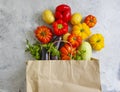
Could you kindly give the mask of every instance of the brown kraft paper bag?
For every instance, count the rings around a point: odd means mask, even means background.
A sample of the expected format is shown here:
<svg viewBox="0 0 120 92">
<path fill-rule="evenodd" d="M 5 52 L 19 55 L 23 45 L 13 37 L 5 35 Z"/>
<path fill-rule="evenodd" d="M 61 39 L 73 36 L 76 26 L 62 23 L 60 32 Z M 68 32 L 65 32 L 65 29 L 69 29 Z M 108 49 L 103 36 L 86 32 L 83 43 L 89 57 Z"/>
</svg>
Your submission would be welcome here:
<svg viewBox="0 0 120 92">
<path fill-rule="evenodd" d="M 99 66 L 99 62 L 97 59 L 93 59 L 89 61 L 79 60 L 80 61 L 74 60 L 49 60 L 29 61 L 27 62 L 26 71 L 26 80 L 27 92 L 102 92 L 101 89 L 100 77 Z"/>
</svg>

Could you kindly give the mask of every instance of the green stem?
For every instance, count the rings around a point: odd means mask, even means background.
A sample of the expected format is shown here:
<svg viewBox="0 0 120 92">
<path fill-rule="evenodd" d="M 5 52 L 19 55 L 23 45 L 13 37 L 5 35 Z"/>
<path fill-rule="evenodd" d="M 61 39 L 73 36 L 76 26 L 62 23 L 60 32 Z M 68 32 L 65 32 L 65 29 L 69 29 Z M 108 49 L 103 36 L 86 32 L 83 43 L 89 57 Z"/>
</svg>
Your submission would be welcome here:
<svg viewBox="0 0 120 92">
<path fill-rule="evenodd" d="M 63 25 L 61 24 L 59 24 L 57 25 L 58 29 L 62 29 L 63 27 Z"/>
</svg>

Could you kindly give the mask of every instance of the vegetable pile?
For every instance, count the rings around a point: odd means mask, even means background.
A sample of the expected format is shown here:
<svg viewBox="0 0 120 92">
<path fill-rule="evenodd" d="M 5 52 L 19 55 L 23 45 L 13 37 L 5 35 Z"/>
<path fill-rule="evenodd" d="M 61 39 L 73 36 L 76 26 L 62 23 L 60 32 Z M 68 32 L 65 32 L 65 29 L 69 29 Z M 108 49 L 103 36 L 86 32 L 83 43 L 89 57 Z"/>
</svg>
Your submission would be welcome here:
<svg viewBox="0 0 120 92">
<path fill-rule="evenodd" d="M 62 4 L 57 6 L 54 13 L 50 10 L 44 10 L 42 13 L 42 17 L 43 21 L 51 26 L 51 28 L 45 25 L 41 25 L 37 27 L 34 31 L 34 34 L 37 40 L 36 39 L 36 43 L 32 44 L 31 45 L 27 39 L 26 44 L 26 49 L 25 51 L 30 53 L 35 59 L 40 60 L 80 60 L 90 60 L 92 56 L 92 50 L 99 51 L 103 48 L 104 48 L 104 39 L 103 35 L 99 33 L 93 34 L 92 33 L 91 28 L 92 28 L 96 25 L 97 21 L 97 19 L 95 16 L 91 15 L 86 16 L 84 19 L 83 19 L 81 14 L 79 12 L 71 13 L 71 8 L 70 6 L 65 4 Z M 68 26 L 71 24 L 73 26 Z"/>
</svg>

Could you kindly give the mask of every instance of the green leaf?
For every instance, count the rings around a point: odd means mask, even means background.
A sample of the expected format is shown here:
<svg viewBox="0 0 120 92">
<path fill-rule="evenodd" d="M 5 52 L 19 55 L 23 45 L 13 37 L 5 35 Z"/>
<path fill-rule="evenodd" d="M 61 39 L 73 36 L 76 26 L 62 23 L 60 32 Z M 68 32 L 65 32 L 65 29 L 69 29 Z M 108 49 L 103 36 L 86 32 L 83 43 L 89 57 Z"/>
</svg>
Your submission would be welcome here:
<svg viewBox="0 0 120 92">
<path fill-rule="evenodd" d="M 59 57 L 60 56 L 60 52 L 59 51 L 56 47 L 56 45 L 55 47 L 53 43 L 49 43 L 45 45 L 41 45 L 47 49 L 47 53 L 48 52 L 53 56 L 58 56 Z"/>
<path fill-rule="evenodd" d="M 32 44 L 31 45 L 27 39 L 26 41 L 26 45 L 27 43 L 25 51 L 30 53 L 35 59 L 40 59 L 41 57 L 41 53 L 40 55 L 41 49 L 41 45 L 38 43 Z"/>
</svg>

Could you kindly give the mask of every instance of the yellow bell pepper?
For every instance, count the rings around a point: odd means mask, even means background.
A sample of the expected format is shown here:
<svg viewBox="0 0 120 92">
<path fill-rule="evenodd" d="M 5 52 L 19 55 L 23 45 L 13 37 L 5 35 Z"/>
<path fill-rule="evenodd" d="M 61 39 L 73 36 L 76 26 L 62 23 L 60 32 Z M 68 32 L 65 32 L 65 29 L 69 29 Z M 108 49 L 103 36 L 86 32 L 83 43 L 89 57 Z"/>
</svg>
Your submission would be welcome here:
<svg viewBox="0 0 120 92">
<path fill-rule="evenodd" d="M 89 42 L 94 50 L 98 51 L 102 49 L 103 47 L 104 49 L 104 36 L 103 38 L 102 34 L 96 33 L 98 34 L 94 34 L 89 38 Z"/>
<path fill-rule="evenodd" d="M 78 24 L 73 26 L 72 31 L 72 33 L 77 35 L 81 36 L 83 40 L 87 38 L 89 35 L 90 37 L 91 32 L 90 28 L 84 23 L 80 24 Z"/>
</svg>

